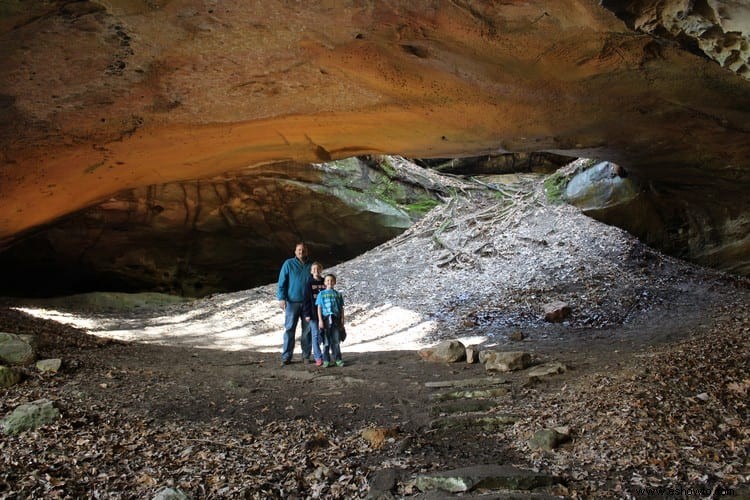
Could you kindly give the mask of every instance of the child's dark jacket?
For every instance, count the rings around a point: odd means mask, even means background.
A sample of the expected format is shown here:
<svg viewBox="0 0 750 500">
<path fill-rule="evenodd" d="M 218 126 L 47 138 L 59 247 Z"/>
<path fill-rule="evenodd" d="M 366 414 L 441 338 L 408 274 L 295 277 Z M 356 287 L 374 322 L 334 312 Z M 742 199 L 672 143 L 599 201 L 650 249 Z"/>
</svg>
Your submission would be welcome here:
<svg viewBox="0 0 750 500">
<path fill-rule="evenodd" d="M 320 291 L 325 289 L 324 278 L 316 279 L 311 275 L 306 289 L 304 302 L 303 303 L 303 317 L 305 318 L 309 317 L 312 319 L 317 321 L 317 306 L 315 305 L 317 296 Z"/>
</svg>

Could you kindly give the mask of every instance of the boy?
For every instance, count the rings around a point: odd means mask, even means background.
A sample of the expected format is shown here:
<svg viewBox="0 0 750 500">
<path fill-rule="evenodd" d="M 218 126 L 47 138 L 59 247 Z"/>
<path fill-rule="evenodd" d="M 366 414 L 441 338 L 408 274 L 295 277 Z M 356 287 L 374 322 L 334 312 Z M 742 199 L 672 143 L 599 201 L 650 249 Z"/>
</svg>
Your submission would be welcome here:
<svg viewBox="0 0 750 500">
<path fill-rule="evenodd" d="M 322 275 L 323 269 L 322 263 L 314 262 L 311 267 L 311 275 L 308 283 L 308 287 L 303 308 L 303 315 L 305 319 L 310 324 L 312 335 L 312 350 L 316 366 L 321 366 L 323 363 L 322 354 L 320 349 L 321 335 L 321 330 L 319 329 L 318 322 L 319 317 L 317 312 L 316 301 L 318 295 L 321 290 L 325 289 L 324 279 Z"/>
<path fill-rule="evenodd" d="M 322 366 L 325 368 L 331 365 L 335 362 L 336 366 L 344 366 L 340 349 L 340 344 L 341 330 L 344 326 L 344 303 L 342 295 L 334 289 L 336 282 L 336 277 L 332 274 L 327 274 L 324 279 L 325 290 L 320 291 L 316 299 L 316 303 L 318 314 L 318 325 L 320 329 L 325 331 L 324 338 L 323 361 Z M 333 355 L 333 361 L 330 359 Z"/>
</svg>

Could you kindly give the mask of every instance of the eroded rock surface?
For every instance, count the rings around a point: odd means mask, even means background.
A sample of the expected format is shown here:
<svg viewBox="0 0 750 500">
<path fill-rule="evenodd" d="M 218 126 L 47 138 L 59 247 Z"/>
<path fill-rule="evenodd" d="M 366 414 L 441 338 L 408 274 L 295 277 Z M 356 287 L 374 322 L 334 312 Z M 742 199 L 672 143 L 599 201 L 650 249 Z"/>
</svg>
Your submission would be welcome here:
<svg viewBox="0 0 750 500">
<path fill-rule="evenodd" d="M 601 3 L 616 12 L 638 30 L 661 36 L 671 37 L 717 61 L 724 67 L 746 78 L 750 78 L 750 6 L 746 2 L 731 0 L 690 1 L 686 0 L 642 0 L 635 2 L 614 1 L 610 0 Z"/>
<path fill-rule="evenodd" d="M 410 226 L 416 217 L 439 202 L 434 198 L 445 188 L 416 166 L 399 158 L 383 157 L 366 161 L 355 158 L 318 165 L 277 165 L 200 181 L 170 183 L 126 190 L 104 202 L 72 216 L 14 245 L 9 251 L 0 254 L 0 272 L 4 278 L 0 288 L 0 294 L 68 294 L 93 290 L 156 291 L 197 297 L 221 291 L 242 289 L 276 280 L 281 262 L 301 239 L 309 243 L 312 257 L 328 267 L 357 255 L 397 235 Z M 39 283 L 51 283 L 40 290 Z"/>
<path fill-rule="evenodd" d="M 307 2 L 207 2 L 203 0 L 78 2 L 6 2 L 0 16 L 0 244 L 5 247 L 39 226 L 104 201 L 125 190 L 211 178 L 280 161 L 319 162 L 372 153 L 399 153 L 408 157 L 448 157 L 504 152 L 546 152 L 610 160 L 624 166 L 648 193 L 648 201 L 667 214 L 658 235 L 646 240 L 670 244 L 709 265 L 747 257 L 749 159 L 750 83 L 745 77 L 747 56 L 747 7 L 739 2 L 640 1 L 603 3 L 578 0 L 511 2 Z"/>
</svg>

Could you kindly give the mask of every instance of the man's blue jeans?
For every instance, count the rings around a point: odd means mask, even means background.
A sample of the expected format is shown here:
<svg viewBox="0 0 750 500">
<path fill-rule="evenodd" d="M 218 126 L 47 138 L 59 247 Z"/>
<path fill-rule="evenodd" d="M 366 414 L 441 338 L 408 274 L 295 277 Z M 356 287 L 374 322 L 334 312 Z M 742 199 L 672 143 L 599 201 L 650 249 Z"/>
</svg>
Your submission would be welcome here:
<svg viewBox="0 0 750 500">
<path fill-rule="evenodd" d="M 291 361 L 293 354 L 295 343 L 295 332 L 298 322 L 301 321 L 301 337 L 300 341 L 303 359 L 309 358 L 311 354 L 312 343 L 310 327 L 310 324 L 301 317 L 302 313 L 302 302 L 291 302 L 287 301 L 285 308 L 285 327 L 282 351 L 282 361 Z"/>
</svg>

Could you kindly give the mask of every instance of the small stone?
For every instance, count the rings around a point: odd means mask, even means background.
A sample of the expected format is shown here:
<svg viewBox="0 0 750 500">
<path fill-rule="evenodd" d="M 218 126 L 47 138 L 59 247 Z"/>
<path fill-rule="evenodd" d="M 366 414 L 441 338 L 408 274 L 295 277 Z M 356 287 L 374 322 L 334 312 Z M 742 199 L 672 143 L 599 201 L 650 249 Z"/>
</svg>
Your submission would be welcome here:
<svg viewBox="0 0 750 500">
<path fill-rule="evenodd" d="M 568 426 L 557 426 L 559 427 L 554 427 L 553 429 L 560 434 L 566 436 L 570 436 L 571 432 L 571 428 Z"/>
<path fill-rule="evenodd" d="M 516 331 L 516 332 L 511 333 L 509 337 L 509 340 L 514 341 L 523 341 L 525 338 L 524 334 L 520 331 Z"/>
<path fill-rule="evenodd" d="M 540 365 L 531 369 L 528 374 L 529 378 L 538 378 L 564 373 L 567 369 L 565 365 L 558 362 L 554 362 Z"/>
<path fill-rule="evenodd" d="M 479 347 L 475 345 L 466 347 L 465 354 L 466 352 L 466 360 L 467 364 L 476 364 L 479 360 Z"/>
<path fill-rule="evenodd" d="M 153 500 L 188 500 L 191 498 L 181 490 L 179 488 L 175 489 L 175 488 L 164 487 L 159 490 L 153 498 Z"/>
<path fill-rule="evenodd" d="M 42 372 L 50 372 L 57 373 L 61 367 L 62 363 L 61 359 L 57 358 L 53 358 L 51 359 L 46 359 L 37 361 L 36 366 L 37 369 Z"/>
<path fill-rule="evenodd" d="M 568 318 L 571 314 L 571 308 L 567 303 L 560 301 L 556 301 L 544 305 L 544 319 L 548 322 L 561 322 Z"/>
<path fill-rule="evenodd" d="M 528 443 L 529 448 L 533 450 L 540 449 L 551 451 L 561 444 L 565 442 L 569 439 L 569 435 L 563 434 L 554 429 L 542 429 L 544 430 L 537 431 Z"/>
<path fill-rule="evenodd" d="M 396 487 L 398 477 L 398 473 L 395 469 L 388 468 L 376 471 L 375 471 L 368 480 L 371 489 L 368 498 L 381 498 L 385 493 L 390 492 Z"/>
</svg>

